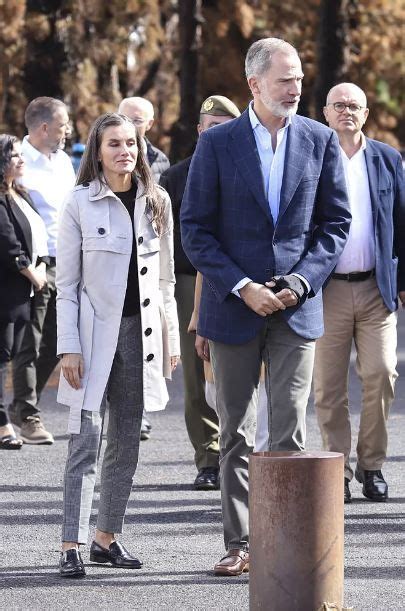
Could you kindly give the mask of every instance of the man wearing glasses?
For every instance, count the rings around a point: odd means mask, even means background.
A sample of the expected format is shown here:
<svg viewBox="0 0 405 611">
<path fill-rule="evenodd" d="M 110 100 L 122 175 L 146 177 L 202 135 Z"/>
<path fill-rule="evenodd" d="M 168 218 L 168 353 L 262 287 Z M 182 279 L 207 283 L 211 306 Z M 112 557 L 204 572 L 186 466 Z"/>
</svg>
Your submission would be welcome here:
<svg viewBox="0 0 405 611">
<path fill-rule="evenodd" d="M 151 128 L 154 122 L 154 109 L 152 103 L 145 98 L 139 97 L 129 97 L 123 99 L 118 108 L 118 112 L 127 116 L 133 121 L 142 140 L 143 146 L 143 152 L 147 159 L 155 182 L 159 183 L 161 174 L 171 166 L 168 158 L 160 149 L 152 145 L 150 141 L 146 138 L 146 134 Z M 141 427 L 141 440 L 146 440 L 150 438 L 152 426 L 144 412 Z"/>
<path fill-rule="evenodd" d="M 348 400 L 348 375 L 352 340 L 357 352 L 356 369 L 362 383 L 362 404 L 357 447 L 357 462 L 355 477 L 363 485 L 362 494 L 371 501 L 385 501 L 388 497 L 388 486 L 381 471 L 387 452 L 387 420 L 390 406 L 394 397 L 394 386 L 396 378 L 396 330 L 398 299 L 405 304 L 405 208 L 401 157 L 395 149 L 383 143 L 365 137 L 362 130 L 369 113 L 365 94 L 356 84 L 344 83 L 331 88 L 323 113 L 329 125 L 338 134 L 352 216 L 349 237 L 332 276 L 324 291 L 324 311 L 325 333 L 316 343 L 314 378 L 315 405 L 325 449 L 345 453 L 344 501 L 351 502 L 349 483 L 353 477 L 353 471 L 349 463 L 351 444 L 351 430 Z"/>
<path fill-rule="evenodd" d="M 144 144 L 143 151 L 147 158 L 153 175 L 156 182 L 159 182 L 161 174 L 170 167 L 170 163 L 166 155 L 159 149 L 151 144 L 151 142 L 146 138 L 146 134 L 151 128 L 154 122 L 154 109 L 152 103 L 145 98 L 139 97 L 130 97 L 122 100 L 118 108 L 118 112 L 127 116 L 134 122 Z"/>
</svg>

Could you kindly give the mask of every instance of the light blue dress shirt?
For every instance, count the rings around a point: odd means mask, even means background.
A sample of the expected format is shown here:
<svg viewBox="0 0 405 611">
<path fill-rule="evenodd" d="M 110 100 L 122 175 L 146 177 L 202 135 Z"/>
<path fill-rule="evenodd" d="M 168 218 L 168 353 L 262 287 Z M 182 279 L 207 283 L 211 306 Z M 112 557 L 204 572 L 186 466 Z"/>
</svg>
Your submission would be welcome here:
<svg viewBox="0 0 405 611">
<path fill-rule="evenodd" d="M 253 105 L 251 102 L 248 109 L 250 121 L 255 139 L 260 160 L 263 179 L 264 190 L 267 198 L 274 225 L 276 224 L 278 216 L 280 201 L 280 196 L 284 170 L 287 136 L 287 132 L 288 128 L 291 123 L 291 117 L 287 117 L 284 127 L 280 128 L 277 133 L 276 151 L 273 150 L 270 132 L 262 125 L 253 109 Z"/>
</svg>

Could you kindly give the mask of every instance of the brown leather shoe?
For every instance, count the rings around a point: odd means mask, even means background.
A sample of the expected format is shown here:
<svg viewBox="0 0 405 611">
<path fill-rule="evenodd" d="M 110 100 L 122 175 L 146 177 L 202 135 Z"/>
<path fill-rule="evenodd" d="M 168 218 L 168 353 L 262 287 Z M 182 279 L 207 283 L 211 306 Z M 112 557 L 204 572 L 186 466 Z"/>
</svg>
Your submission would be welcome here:
<svg viewBox="0 0 405 611">
<path fill-rule="evenodd" d="M 238 576 L 245 572 L 249 572 L 249 553 L 245 550 L 236 548 L 229 550 L 225 556 L 214 566 L 214 571 L 215 575 L 228 576 Z"/>
</svg>

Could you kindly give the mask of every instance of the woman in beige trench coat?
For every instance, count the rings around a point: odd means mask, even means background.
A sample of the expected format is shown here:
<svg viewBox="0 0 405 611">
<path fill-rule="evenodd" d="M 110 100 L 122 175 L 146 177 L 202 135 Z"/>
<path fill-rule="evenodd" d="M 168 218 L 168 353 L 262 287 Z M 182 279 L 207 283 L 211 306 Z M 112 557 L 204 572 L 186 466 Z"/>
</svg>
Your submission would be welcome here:
<svg viewBox="0 0 405 611">
<path fill-rule="evenodd" d="M 70 437 L 64 484 L 64 517 L 59 572 L 62 577 L 81 577 L 86 574 L 78 545 L 86 543 L 96 473 L 97 453 L 101 432 L 101 415 L 105 397 L 109 410 L 107 441 L 101 473 L 101 491 L 96 533 L 90 551 L 90 560 L 124 568 L 140 568 L 143 563 L 131 555 L 115 537 L 121 530 L 138 458 L 140 429 L 143 407 L 147 410 L 163 409 L 168 399 L 164 377 L 170 378 L 180 353 L 175 298 L 171 207 L 166 191 L 154 185 L 135 126 L 125 115 L 109 113 L 97 119 L 92 127 L 77 180 L 78 185 L 67 199 L 60 219 L 56 281 L 58 292 L 57 300 L 58 350 L 63 362 L 57 401 L 70 406 L 69 430 Z"/>
</svg>

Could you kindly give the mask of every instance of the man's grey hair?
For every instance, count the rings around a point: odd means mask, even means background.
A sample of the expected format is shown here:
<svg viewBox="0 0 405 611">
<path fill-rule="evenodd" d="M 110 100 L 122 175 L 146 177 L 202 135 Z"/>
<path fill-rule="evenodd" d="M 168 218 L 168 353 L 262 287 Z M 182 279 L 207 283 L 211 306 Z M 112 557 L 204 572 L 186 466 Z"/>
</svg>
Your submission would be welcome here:
<svg viewBox="0 0 405 611">
<path fill-rule="evenodd" d="M 249 79 L 254 76 L 260 77 L 270 68 L 273 55 L 278 51 L 283 51 L 287 53 L 294 53 L 298 55 L 297 50 L 289 43 L 281 39 L 275 38 L 266 38 L 257 41 L 250 46 L 247 53 L 245 63 L 245 68 L 246 78 Z"/>
<path fill-rule="evenodd" d="M 61 108 L 66 109 L 66 105 L 60 100 L 50 97 L 43 96 L 33 99 L 28 105 L 25 112 L 25 123 L 28 130 L 33 130 L 43 123 L 47 123 L 48 124 L 52 122 L 55 112 Z"/>
</svg>

